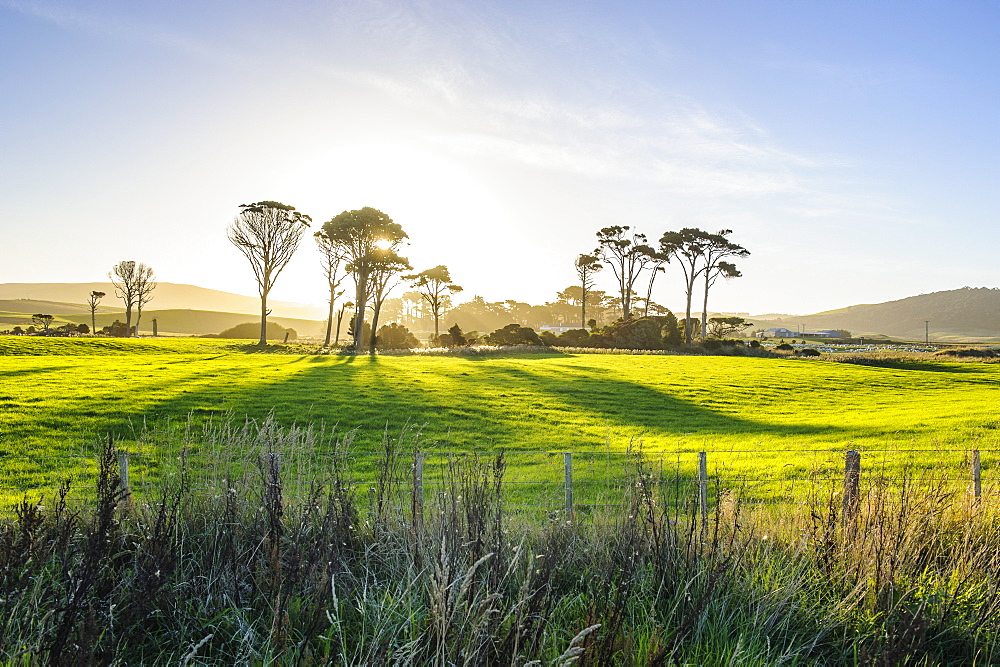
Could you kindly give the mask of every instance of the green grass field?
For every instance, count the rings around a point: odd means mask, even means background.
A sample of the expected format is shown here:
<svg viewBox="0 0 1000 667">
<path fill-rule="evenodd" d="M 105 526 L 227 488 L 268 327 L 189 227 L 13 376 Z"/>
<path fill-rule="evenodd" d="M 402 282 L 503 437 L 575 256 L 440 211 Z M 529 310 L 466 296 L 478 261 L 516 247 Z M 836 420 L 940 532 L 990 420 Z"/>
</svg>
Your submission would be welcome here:
<svg viewBox="0 0 1000 667">
<path fill-rule="evenodd" d="M 513 474 L 530 475 L 540 465 L 556 479 L 555 456 L 541 457 L 541 452 L 620 452 L 639 442 L 647 452 L 687 452 L 667 456 L 685 470 L 693 469 L 696 451 L 707 451 L 713 475 L 754 480 L 801 479 L 813 473 L 835 475 L 844 449 L 870 451 L 865 465 L 897 467 L 907 461 L 922 470 L 962 476 L 962 449 L 995 449 L 1000 383 L 1000 365 L 967 363 L 922 363 L 909 368 L 881 368 L 823 361 L 742 357 L 544 354 L 472 357 L 428 356 L 326 356 L 249 353 L 237 342 L 196 339 L 57 339 L 0 337 L 0 454 L 10 457 L 91 453 L 109 434 L 131 446 L 152 425 L 225 418 L 262 420 L 270 414 L 279 425 L 310 424 L 342 432 L 357 429 L 353 450 L 376 451 L 384 435 L 420 428 L 422 450 L 507 450 Z M 984 475 L 992 468 L 991 454 L 984 453 Z M 27 465 L 19 484 L 34 474 Z"/>
</svg>

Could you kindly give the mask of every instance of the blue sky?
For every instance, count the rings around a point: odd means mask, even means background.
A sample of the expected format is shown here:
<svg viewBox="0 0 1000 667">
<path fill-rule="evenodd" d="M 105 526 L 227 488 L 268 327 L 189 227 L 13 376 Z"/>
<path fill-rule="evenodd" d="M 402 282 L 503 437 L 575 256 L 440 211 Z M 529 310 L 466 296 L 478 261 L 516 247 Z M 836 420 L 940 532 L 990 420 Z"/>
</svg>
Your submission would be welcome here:
<svg viewBox="0 0 1000 667">
<path fill-rule="evenodd" d="M 630 224 L 653 238 L 679 227 L 726 228 L 754 254 L 740 265 L 745 277 L 715 287 L 710 308 L 733 311 L 806 313 L 965 286 L 997 286 L 1000 129 L 1000 2 L 253 2 L 39 2 L 0 0 L 0 196 L 4 204 L 0 282 L 85 282 L 103 279 L 118 259 L 137 259 L 153 266 L 161 280 L 254 294 L 250 267 L 224 234 L 239 204 L 271 198 L 294 205 L 321 223 L 346 209 L 375 206 L 404 226 L 412 242 L 405 250 L 417 270 L 446 263 L 468 296 L 543 302 L 574 281 L 572 258 L 593 249 L 596 230 L 610 224 Z M 315 251 L 304 243 L 273 294 L 284 301 L 322 302 L 324 289 Z M 683 305 L 679 271 L 668 269 L 653 298 L 675 309 Z"/>
</svg>

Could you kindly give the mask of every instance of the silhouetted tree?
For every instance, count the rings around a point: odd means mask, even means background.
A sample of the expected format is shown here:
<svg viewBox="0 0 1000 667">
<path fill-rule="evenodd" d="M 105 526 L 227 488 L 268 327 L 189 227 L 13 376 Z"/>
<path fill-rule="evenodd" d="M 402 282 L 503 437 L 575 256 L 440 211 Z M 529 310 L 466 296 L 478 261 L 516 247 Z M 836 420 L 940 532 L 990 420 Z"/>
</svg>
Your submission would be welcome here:
<svg viewBox="0 0 1000 667">
<path fill-rule="evenodd" d="M 356 289 L 355 300 L 355 315 L 352 326 L 353 348 L 358 351 L 363 345 L 363 326 L 370 293 L 369 282 L 371 274 L 379 260 L 389 252 L 394 252 L 407 236 L 402 227 L 382 212 L 368 206 L 359 210 L 345 211 L 323 224 L 323 231 L 333 244 L 341 249 L 348 264 L 348 269 L 353 275 Z"/>
<path fill-rule="evenodd" d="M 334 344 L 339 346 L 339 339 L 341 327 L 342 320 L 344 315 L 345 309 L 349 308 L 353 308 L 355 304 L 349 301 L 342 304 L 342 305 L 338 313 L 337 320 L 337 325 L 335 339 Z"/>
<path fill-rule="evenodd" d="M 597 233 L 598 247 L 594 254 L 611 268 L 618 282 L 623 319 L 628 320 L 631 316 L 631 300 L 635 284 L 643 271 L 652 260 L 653 249 L 646 244 L 647 239 L 645 235 L 638 233 L 627 236 L 630 226 L 616 226 L 605 227 Z"/>
<path fill-rule="evenodd" d="M 48 332 L 52 322 L 54 320 L 54 316 L 50 314 L 34 314 L 31 321 L 35 324 L 43 327 L 43 332 Z"/>
<path fill-rule="evenodd" d="M 256 279 L 261 300 L 261 313 L 259 345 L 267 345 L 267 298 L 276 280 L 293 255 L 311 219 L 308 215 L 296 211 L 294 207 L 273 201 L 264 201 L 242 206 L 228 230 L 228 238 L 249 260 Z"/>
<path fill-rule="evenodd" d="M 587 319 L 586 314 L 588 297 L 594 285 L 594 274 L 600 271 L 602 268 L 601 260 L 595 255 L 589 254 L 580 254 L 574 262 L 574 267 L 580 282 L 580 298 L 579 302 L 581 309 L 581 327 L 585 328 Z"/>
<path fill-rule="evenodd" d="M 103 292 L 97 291 L 91 291 L 88 302 L 90 307 L 92 319 L 91 326 L 91 330 L 97 332 L 96 323 L 96 309 L 101 299 L 107 295 Z"/>
<path fill-rule="evenodd" d="M 132 311 L 137 305 L 141 314 L 141 307 L 151 299 L 150 295 L 156 284 L 153 280 L 153 270 L 144 264 L 129 260 L 124 260 L 115 265 L 109 275 L 111 281 L 115 288 L 117 297 L 123 300 L 126 312 L 126 320 L 125 324 L 126 336 L 131 336 L 133 332 L 132 319 Z M 137 324 L 133 331 L 138 332 Z"/>
<path fill-rule="evenodd" d="M 709 291 L 720 276 L 727 279 L 739 277 L 742 275 L 735 265 L 727 260 L 735 257 L 744 258 L 750 255 L 750 251 L 726 238 L 733 230 L 724 229 L 716 233 L 708 236 L 708 241 L 704 248 L 704 296 L 701 325 L 701 334 L 703 338 L 707 336 L 707 307 Z"/>
<path fill-rule="evenodd" d="M 372 319 L 371 328 L 373 332 L 369 347 L 370 353 L 374 354 L 377 342 L 374 334 L 377 330 L 379 317 L 384 301 L 393 288 L 400 283 L 400 274 L 404 271 L 412 269 L 407 259 L 399 256 L 393 250 L 386 250 L 373 259 L 370 264 L 369 285 L 369 291 L 372 302 Z"/>
<path fill-rule="evenodd" d="M 651 296 L 655 279 L 658 273 L 666 272 L 663 265 L 669 262 L 670 257 L 661 253 L 655 251 L 650 253 L 650 262 L 649 266 L 650 272 L 650 276 L 647 287 L 647 292 L 644 304 L 644 317 L 650 316 L 650 307 L 652 303 Z"/>
<path fill-rule="evenodd" d="M 695 282 L 698 276 L 703 272 L 705 265 L 705 247 L 711 243 L 711 235 L 697 228 L 684 228 L 679 231 L 669 231 L 663 234 L 659 242 L 659 254 L 677 259 L 684 275 L 685 285 L 686 307 L 684 320 L 685 330 L 684 338 L 686 344 L 691 342 L 694 322 L 691 317 L 691 306 Z"/>
<path fill-rule="evenodd" d="M 743 317 L 735 316 L 724 316 L 722 317 L 713 317 L 708 320 L 710 326 L 707 335 L 713 338 L 725 338 L 737 334 L 741 334 L 744 330 L 753 326 L 751 322 L 746 321 Z"/>
<path fill-rule="evenodd" d="M 337 291 L 347 272 L 340 273 L 341 266 L 345 259 L 345 255 L 342 247 L 332 242 L 322 230 L 315 232 L 314 237 L 321 256 L 321 265 L 327 284 L 329 292 L 328 309 L 328 315 L 324 346 L 330 345 L 335 304 L 336 299 L 342 295 L 343 291 Z"/>
<path fill-rule="evenodd" d="M 434 339 L 438 338 L 441 310 L 447 303 L 450 295 L 462 291 L 462 287 L 452 282 L 448 268 L 442 264 L 432 268 L 410 276 L 406 276 L 406 279 L 412 281 L 412 285 L 429 307 L 434 321 Z"/>
<path fill-rule="evenodd" d="M 156 288 L 155 276 L 151 268 L 140 264 L 136 273 L 136 312 L 135 335 L 139 336 L 139 329 L 143 307 L 152 300 L 152 291 Z"/>
</svg>

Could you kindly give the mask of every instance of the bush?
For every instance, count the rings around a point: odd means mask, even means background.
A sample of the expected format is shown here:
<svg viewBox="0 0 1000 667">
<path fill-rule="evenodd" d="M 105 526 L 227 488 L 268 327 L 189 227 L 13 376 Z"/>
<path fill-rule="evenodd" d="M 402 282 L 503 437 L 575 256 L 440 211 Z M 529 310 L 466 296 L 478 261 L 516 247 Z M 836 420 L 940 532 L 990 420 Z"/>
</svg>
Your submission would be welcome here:
<svg viewBox="0 0 1000 667">
<path fill-rule="evenodd" d="M 529 327 L 525 327 L 515 323 L 512 323 L 484 337 L 483 342 L 488 345 L 504 346 L 521 345 L 543 345 L 542 341 L 534 330 Z"/>
<path fill-rule="evenodd" d="M 761 345 L 759 341 L 755 339 L 752 339 L 749 344 L 749 347 L 753 349 L 758 349 L 762 346 Z"/>
<path fill-rule="evenodd" d="M 960 358 L 992 358 L 1000 356 L 1000 350 L 989 348 L 959 348 L 955 349 L 942 350 L 935 353 L 937 355 L 944 356 L 948 356 Z"/>
<path fill-rule="evenodd" d="M 448 332 L 439 336 L 435 342 L 436 346 L 445 347 L 462 347 L 470 343 L 457 323 L 448 329 Z"/>
<path fill-rule="evenodd" d="M 584 329 L 571 329 L 558 336 L 558 344 L 562 346 L 571 347 L 588 347 L 593 345 L 592 338 L 597 338 Z"/>
<path fill-rule="evenodd" d="M 128 337 L 130 333 L 125 324 L 116 319 L 112 324 L 104 327 L 101 331 L 103 334 L 114 337 Z"/>
<path fill-rule="evenodd" d="M 260 333 L 260 322 L 249 322 L 240 324 L 225 330 L 214 337 L 229 339 L 245 339 L 258 340 Z M 286 332 L 288 335 L 288 340 L 294 340 L 298 337 L 295 330 L 290 328 L 286 328 L 273 322 L 267 322 L 266 327 L 266 338 L 269 340 L 284 340 Z"/>
<path fill-rule="evenodd" d="M 607 328 L 600 334 L 602 347 L 625 349 L 663 350 L 679 346 L 681 337 L 676 318 L 670 312 L 663 316 L 653 316 L 617 322 Z"/>
<path fill-rule="evenodd" d="M 806 348 L 801 350 L 796 351 L 797 355 L 805 357 L 817 357 L 821 356 L 820 352 L 815 349 L 811 348 Z"/>
<path fill-rule="evenodd" d="M 781 343 L 775 347 L 776 350 L 789 351 L 793 351 L 794 349 L 790 344 L 786 343 Z"/>
<path fill-rule="evenodd" d="M 419 340 L 404 326 L 394 323 L 390 323 L 379 328 L 376 339 L 376 345 L 378 349 L 392 350 L 411 349 L 421 346 Z"/>
</svg>

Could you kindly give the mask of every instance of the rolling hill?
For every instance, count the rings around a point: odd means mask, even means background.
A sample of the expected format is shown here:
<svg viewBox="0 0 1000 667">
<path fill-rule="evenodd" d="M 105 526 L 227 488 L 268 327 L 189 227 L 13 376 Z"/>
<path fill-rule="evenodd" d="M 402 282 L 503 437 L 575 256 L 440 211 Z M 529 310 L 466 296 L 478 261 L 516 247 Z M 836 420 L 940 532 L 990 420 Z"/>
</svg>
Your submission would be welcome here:
<svg viewBox="0 0 1000 667">
<path fill-rule="evenodd" d="M 85 305 L 90 291 L 100 291 L 108 294 L 100 306 L 114 309 L 121 304 L 114 296 L 114 286 L 109 282 L 97 283 L 0 283 L 0 301 L 43 301 L 68 306 L 70 310 L 58 310 L 55 304 L 47 311 L 53 314 L 76 312 L 89 312 L 89 307 Z M 259 317 L 260 302 L 258 297 L 241 295 L 191 285 L 160 282 L 154 292 L 150 307 L 169 310 L 182 309 L 250 314 Z M 279 301 L 269 301 L 268 305 L 274 315 L 281 317 L 311 319 L 322 319 L 325 314 L 323 310 L 311 306 Z M 0 306 L 0 311 L 26 312 L 20 309 Z"/>
<path fill-rule="evenodd" d="M 946 341 L 1000 341 L 1000 289 L 963 287 L 959 289 L 935 292 L 877 304 L 862 304 L 805 316 L 784 316 L 772 319 L 759 317 L 750 319 L 761 328 L 780 326 L 795 330 L 800 326 L 806 330 L 835 329 L 846 329 L 856 336 L 881 334 L 896 338 L 915 340 L 924 340 L 926 320 L 931 340 Z"/>
</svg>

